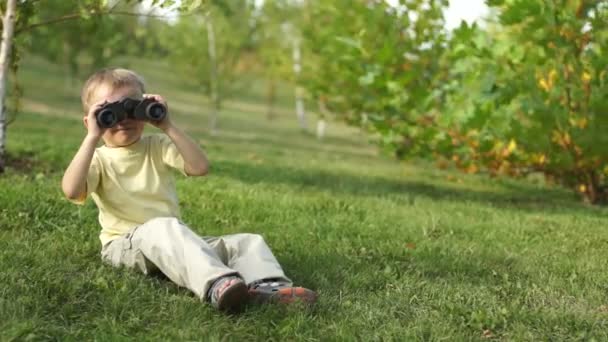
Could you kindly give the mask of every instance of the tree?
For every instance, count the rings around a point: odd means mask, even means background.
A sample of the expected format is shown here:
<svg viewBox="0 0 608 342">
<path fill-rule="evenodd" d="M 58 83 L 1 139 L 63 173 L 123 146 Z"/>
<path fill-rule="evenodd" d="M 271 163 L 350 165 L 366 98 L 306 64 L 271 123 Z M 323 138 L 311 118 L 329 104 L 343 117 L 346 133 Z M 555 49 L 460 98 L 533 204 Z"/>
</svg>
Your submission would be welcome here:
<svg viewBox="0 0 608 342">
<path fill-rule="evenodd" d="M 256 28 L 254 32 L 253 45 L 256 50 L 256 54 L 261 63 L 262 75 L 267 81 L 266 104 L 267 102 L 267 117 L 269 120 L 274 118 L 274 106 L 276 99 L 276 91 L 279 80 L 287 81 L 291 81 L 295 80 L 293 68 L 293 45 L 287 34 L 285 29 L 287 24 L 292 21 L 295 12 L 297 12 L 297 8 L 293 8 L 287 1 L 271 0 L 264 2 L 254 13 L 255 22 Z"/>
<path fill-rule="evenodd" d="M 449 35 L 443 28 L 442 11 L 447 1 L 400 1 L 397 7 L 378 0 L 352 2 L 344 0 L 328 2 L 308 0 L 303 16 L 313 19 L 303 21 L 307 53 L 306 78 L 302 80 L 312 97 L 323 100 L 329 109 L 347 122 L 368 129 L 379 144 L 392 150 L 397 158 L 416 157 L 435 157 L 442 166 L 451 162 L 463 171 L 471 173 L 485 171 L 493 175 L 523 176 L 532 172 L 542 172 L 548 180 L 573 188 L 591 203 L 608 201 L 608 138 L 602 130 L 608 126 L 608 116 L 603 114 L 608 106 L 608 58 L 605 51 L 608 44 L 608 1 L 534 0 L 491 0 L 487 2 L 495 11 L 498 20 L 485 29 L 464 24 Z"/>
<path fill-rule="evenodd" d="M 49 18 L 41 18 L 37 15 L 51 7 L 59 6 L 63 8 L 65 4 L 58 5 L 58 2 L 26 1 L 19 2 L 12 0 L 8 0 L 2 4 L 3 18 L 2 22 L 3 28 L 2 41 L 0 45 L 4 52 L 0 57 L 1 72 L 0 79 L 0 173 L 4 172 L 5 164 L 5 149 L 7 120 L 8 114 L 6 110 L 6 88 L 8 81 L 9 66 L 15 76 L 18 69 L 20 49 L 18 37 L 27 34 L 33 30 L 68 21 L 77 20 L 88 20 L 92 18 L 111 14 L 130 15 L 137 15 L 134 13 L 115 11 L 116 6 L 122 3 L 127 4 L 132 3 L 136 0 L 117 0 L 110 5 L 107 0 L 73 0 L 72 6 L 65 6 L 66 12 L 60 14 L 56 11 L 52 11 L 56 16 Z M 191 0 L 193 1 L 181 1 L 182 8 L 188 10 L 194 10 L 201 6 L 201 1 Z M 177 0 L 154 0 L 153 4 L 157 6 L 168 6 L 176 4 Z M 57 39 L 57 37 L 52 37 L 51 39 Z"/>
<path fill-rule="evenodd" d="M 353 1 L 342 0 L 330 1 L 310 0 L 305 3 L 302 20 L 306 59 L 301 83 L 307 88 L 309 95 L 313 100 L 318 100 L 341 119 L 350 124 L 363 127 L 378 138 L 378 143 L 391 149 L 397 156 L 402 156 L 407 152 L 428 153 L 423 142 L 428 131 L 420 129 L 419 123 L 428 119 L 431 104 L 425 100 L 434 92 L 435 77 L 440 73 L 439 59 L 444 49 L 446 37 L 443 27 L 442 11 L 448 1 L 421 0 L 413 1 L 401 1 L 399 6 L 392 6 L 383 1 Z"/>
<path fill-rule="evenodd" d="M 217 131 L 218 116 L 224 100 L 236 90 L 238 86 L 237 77 L 241 71 L 237 64 L 248 49 L 251 41 L 252 27 L 247 24 L 251 16 L 252 5 L 245 0 L 227 2 L 214 2 L 195 14 L 179 19 L 178 23 L 168 29 L 162 39 L 169 54 L 169 58 L 178 71 L 182 73 L 185 77 L 200 86 L 211 102 L 210 130 L 214 135 Z"/>
<path fill-rule="evenodd" d="M 457 80 L 445 93 L 447 100 L 443 102 L 445 110 L 459 110 L 443 123 L 452 127 L 452 159 L 457 160 L 460 167 L 471 170 L 486 169 L 495 174 L 523 175 L 533 172 L 542 172 L 547 179 L 574 189 L 588 202 L 597 203 L 607 201 L 606 180 L 608 173 L 608 139 L 602 128 L 608 126 L 608 118 L 604 113 L 608 105 L 608 100 L 604 95 L 608 90 L 607 76 L 608 60 L 605 49 L 608 39 L 608 1 L 556 1 L 488 1 L 490 5 L 498 9 L 498 21 L 489 33 L 463 27 L 453 41 L 451 53 L 445 56 L 445 62 L 454 66 L 447 75 L 448 79 Z"/>
<path fill-rule="evenodd" d="M 13 43 L 13 39 L 16 17 L 17 13 L 16 8 L 17 7 L 16 0 L 8 0 L 6 6 L 2 20 L 2 39 L 0 43 L 0 172 L 4 172 L 4 155 L 5 151 L 6 119 L 4 107 L 4 100 L 6 92 L 7 76 L 9 70 L 10 56 Z"/>
</svg>

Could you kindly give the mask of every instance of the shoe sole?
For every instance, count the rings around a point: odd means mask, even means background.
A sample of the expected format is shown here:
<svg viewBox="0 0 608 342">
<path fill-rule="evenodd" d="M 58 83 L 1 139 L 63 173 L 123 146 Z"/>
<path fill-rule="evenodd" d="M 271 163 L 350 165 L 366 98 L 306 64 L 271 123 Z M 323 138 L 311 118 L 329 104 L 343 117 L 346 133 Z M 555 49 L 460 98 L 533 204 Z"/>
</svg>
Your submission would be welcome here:
<svg viewBox="0 0 608 342">
<path fill-rule="evenodd" d="M 316 302 L 318 295 L 313 291 L 300 287 L 290 287 L 288 288 L 283 288 L 276 291 L 270 292 L 251 290 L 250 294 L 258 303 L 271 302 L 277 303 L 288 304 L 300 301 L 307 304 L 312 304 Z"/>
<path fill-rule="evenodd" d="M 222 311 L 228 311 L 232 312 L 237 311 L 242 308 L 247 301 L 249 297 L 248 289 L 244 282 L 239 282 L 232 285 L 225 289 L 221 296 L 218 300 L 217 304 L 217 308 Z"/>
</svg>

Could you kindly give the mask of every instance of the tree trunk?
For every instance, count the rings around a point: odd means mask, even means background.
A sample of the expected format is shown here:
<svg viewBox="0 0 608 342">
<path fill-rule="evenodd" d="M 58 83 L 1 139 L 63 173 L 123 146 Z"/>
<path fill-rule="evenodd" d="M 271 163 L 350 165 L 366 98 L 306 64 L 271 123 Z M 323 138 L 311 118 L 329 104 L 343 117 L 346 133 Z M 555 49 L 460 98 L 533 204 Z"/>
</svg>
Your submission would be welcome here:
<svg viewBox="0 0 608 342">
<path fill-rule="evenodd" d="M 210 14 L 207 14 L 206 19 L 206 24 L 208 39 L 208 50 L 210 70 L 210 95 L 212 106 L 210 117 L 210 129 L 211 135 L 216 135 L 217 131 L 218 119 L 220 108 L 220 101 L 217 71 L 217 60 L 215 38 L 214 27 Z"/>
<path fill-rule="evenodd" d="M 11 51 L 13 41 L 15 17 L 16 17 L 16 4 L 17 0 L 7 0 L 6 11 L 3 19 L 3 24 L 2 39 L 0 43 L 0 173 L 4 172 L 5 166 L 5 153 L 6 131 L 6 124 L 7 124 L 5 108 L 5 102 L 7 83 L 7 79 L 9 71 Z"/>
<path fill-rule="evenodd" d="M 273 120 L 275 116 L 274 111 L 274 105 L 276 98 L 276 81 L 274 78 L 270 78 L 268 82 L 267 87 L 267 119 L 269 120 Z"/>
<path fill-rule="evenodd" d="M 323 140 L 325 136 L 326 128 L 326 122 L 323 118 L 319 118 L 317 122 L 317 128 L 316 133 L 318 140 Z"/>
<path fill-rule="evenodd" d="M 325 102 L 322 98 L 318 98 L 319 117 L 317 123 L 317 138 L 322 141 L 325 136 L 326 126 L 326 122 L 325 118 L 328 116 L 329 112 L 327 109 Z"/>
<path fill-rule="evenodd" d="M 307 130 L 307 126 L 305 112 L 303 94 L 303 89 L 297 84 L 301 71 L 301 59 L 300 44 L 298 39 L 294 39 L 293 44 L 293 68 L 295 75 L 296 80 L 295 95 L 296 113 L 301 130 Z"/>
</svg>

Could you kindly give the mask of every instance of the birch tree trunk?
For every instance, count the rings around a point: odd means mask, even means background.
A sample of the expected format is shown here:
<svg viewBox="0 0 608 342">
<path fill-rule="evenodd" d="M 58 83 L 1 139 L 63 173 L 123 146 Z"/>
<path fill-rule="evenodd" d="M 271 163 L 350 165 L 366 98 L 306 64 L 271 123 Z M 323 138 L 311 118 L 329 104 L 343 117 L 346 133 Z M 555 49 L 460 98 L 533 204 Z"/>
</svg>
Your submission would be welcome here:
<svg viewBox="0 0 608 342">
<path fill-rule="evenodd" d="M 7 124 L 5 108 L 4 104 L 5 102 L 7 83 L 7 79 L 9 71 L 11 51 L 13 39 L 16 10 L 16 4 L 17 0 L 7 0 L 6 12 L 3 18 L 3 27 L 2 36 L 0 44 L 0 173 L 4 172 L 5 166 L 5 153 L 6 131 L 6 124 Z"/>
<path fill-rule="evenodd" d="M 217 58 L 214 28 L 210 13 L 207 14 L 206 19 L 206 24 L 208 39 L 208 46 L 210 81 L 210 95 L 212 106 L 210 117 L 210 131 L 213 136 L 217 133 L 217 126 L 220 107 L 220 101 L 218 81 L 217 70 Z"/>
<path fill-rule="evenodd" d="M 326 128 L 327 126 L 325 118 L 329 116 L 329 112 L 327 108 L 324 100 L 320 98 L 319 100 L 318 98 L 319 117 L 317 123 L 317 137 L 320 141 L 321 140 L 325 137 Z"/>
<path fill-rule="evenodd" d="M 296 113 L 300 127 L 303 131 L 307 129 L 307 125 L 306 121 L 304 104 L 303 93 L 303 88 L 296 84 L 295 91 L 295 95 Z M 300 43 L 298 39 L 293 39 L 293 68 L 295 75 L 296 80 L 298 80 L 302 69 L 301 64 L 301 58 Z"/>
</svg>

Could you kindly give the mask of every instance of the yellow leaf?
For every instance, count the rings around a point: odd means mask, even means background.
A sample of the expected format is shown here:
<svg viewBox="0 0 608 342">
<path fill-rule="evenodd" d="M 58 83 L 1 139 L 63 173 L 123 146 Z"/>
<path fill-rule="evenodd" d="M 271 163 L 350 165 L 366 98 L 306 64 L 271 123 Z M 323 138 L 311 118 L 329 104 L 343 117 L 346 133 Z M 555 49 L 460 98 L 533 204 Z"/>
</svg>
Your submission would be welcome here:
<svg viewBox="0 0 608 342">
<path fill-rule="evenodd" d="M 538 84 L 539 88 L 544 89 L 542 90 L 549 91 L 550 89 L 550 87 L 547 81 L 543 78 L 541 78 L 540 80 L 539 78 Z"/>
<path fill-rule="evenodd" d="M 511 139 L 507 147 L 507 151 L 508 149 L 509 153 L 512 153 L 517 148 L 517 144 L 515 140 L 513 139 Z"/>
<path fill-rule="evenodd" d="M 558 145 L 564 148 L 568 148 L 568 146 L 570 146 L 572 142 L 571 138 L 568 132 L 565 132 L 553 131 L 552 141 L 556 143 Z"/>
<path fill-rule="evenodd" d="M 546 155 L 541 153 L 537 153 L 539 154 L 534 154 L 532 155 L 532 159 L 534 163 L 542 165 L 546 163 L 547 161 Z"/>
<path fill-rule="evenodd" d="M 577 120 L 577 124 L 576 126 L 581 129 L 585 129 L 587 127 L 588 121 L 586 117 L 584 117 Z"/>
<path fill-rule="evenodd" d="M 581 78 L 583 82 L 587 83 L 591 80 L 591 76 L 588 72 L 584 71 L 581 76 Z"/>
<path fill-rule="evenodd" d="M 563 135 L 563 140 L 565 145 L 568 146 L 571 144 L 571 138 L 568 132 L 565 132 Z"/>
<path fill-rule="evenodd" d="M 587 189 L 585 184 L 580 184 L 578 188 L 578 191 L 582 193 L 585 193 Z"/>
<path fill-rule="evenodd" d="M 557 71 L 555 69 L 551 69 L 550 73 L 549 71 L 549 76 L 548 78 L 551 85 L 553 84 L 557 77 Z"/>
<path fill-rule="evenodd" d="M 584 117 L 576 119 L 577 118 L 571 118 L 569 119 L 569 123 L 573 126 L 581 129 L 585 129 L 586 128 L 588 124 L 588 119 L 585 117 Z"/>
</svg>

